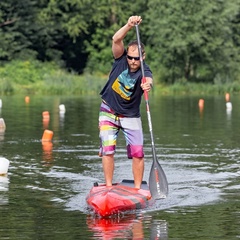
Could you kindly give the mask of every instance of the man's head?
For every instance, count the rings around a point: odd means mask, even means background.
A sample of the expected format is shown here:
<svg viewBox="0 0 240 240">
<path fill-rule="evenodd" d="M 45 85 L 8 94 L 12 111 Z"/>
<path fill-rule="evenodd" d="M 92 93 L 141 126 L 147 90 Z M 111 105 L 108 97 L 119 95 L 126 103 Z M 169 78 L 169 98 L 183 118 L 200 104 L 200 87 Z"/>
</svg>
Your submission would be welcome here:
<svg viewBox="0 0 240 240">
<path fill-rule="evenodd" d="M 129 43 L 127 47 L 127 59 L 129 67 L 131 72 L 134 72 L 138 70 L 141 66 L 139 53 L 138 48 L 138 44 L 137 40 L 134 40 Z M 143 60 L 145 59 L 145 55 L 144 44 L 141 43 L 141 47 Z"/>
</svg>

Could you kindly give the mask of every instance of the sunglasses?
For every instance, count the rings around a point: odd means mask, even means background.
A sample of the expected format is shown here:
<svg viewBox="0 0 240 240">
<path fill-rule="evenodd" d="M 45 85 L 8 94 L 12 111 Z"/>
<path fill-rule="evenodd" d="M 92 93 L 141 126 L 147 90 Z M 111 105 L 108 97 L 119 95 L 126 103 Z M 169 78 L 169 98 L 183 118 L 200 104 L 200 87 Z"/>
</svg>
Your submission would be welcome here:
<svg viewBox="0 0 240 240">
<path fill-rule="evenodd" d="M 140 59 L 140 57 L 134 57 L 127 55 L 127 58 L 130 60 L 134 59 L 135 61 L 139 61 Z"/>
</svg>

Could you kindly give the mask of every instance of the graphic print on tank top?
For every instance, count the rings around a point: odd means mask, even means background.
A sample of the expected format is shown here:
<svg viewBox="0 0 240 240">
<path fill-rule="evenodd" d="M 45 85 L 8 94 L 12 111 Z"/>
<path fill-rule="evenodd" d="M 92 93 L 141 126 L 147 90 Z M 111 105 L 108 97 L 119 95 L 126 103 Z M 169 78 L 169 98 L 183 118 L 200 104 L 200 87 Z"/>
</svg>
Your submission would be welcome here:
<svg viewBox="0 0 240 240">
<path fill-rule="evenodd" d="M 128 72 L 128 69 L 127 69 L 123 71 L 114 82 L 112 86 L 112 89 L 117 93 L 124 99 L 126 100 L 130 100 L 130 98 L 133 92 L 135 83 L 136 83 L 136 80 L 131 78 Z"/>
</svg>

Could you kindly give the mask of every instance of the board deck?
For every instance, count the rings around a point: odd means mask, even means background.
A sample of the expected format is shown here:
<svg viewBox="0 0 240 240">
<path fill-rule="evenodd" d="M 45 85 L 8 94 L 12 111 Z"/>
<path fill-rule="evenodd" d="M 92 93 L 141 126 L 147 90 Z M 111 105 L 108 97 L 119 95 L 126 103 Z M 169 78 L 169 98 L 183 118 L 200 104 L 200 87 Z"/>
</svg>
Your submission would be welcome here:
<svg viewBox="0 0 240 240">
<path fill-rule="evenodd" d="M 123 179 L 125 180 L 121 180 L 123 181 L 119 183 L 120 185 L 127 186 L 133 188 L 134 188 L 134 180 L 129 180 Z M 149 188 L 146 181 L 142 181 L 141 188 L 141 189 L 148 190 L 149 190 Z"/>
<path fill-rule="evenodd" d="M 94 183 L 94 185 L 90 191 L 86 198 L 87 203 L 92 210 L 99 215 L 104 217 L 119 213 L 125 211 L 139 209 L 144 208 L 148 206 L 148 201 L 152 198 L 146 181 L 142 181 L 141 189 L 134 188 L 134 180 L 128 180 L 124 179 L 119 183 L 115 183 L 112 187 L 108 187 L 104 184 Z"/>
</svg>

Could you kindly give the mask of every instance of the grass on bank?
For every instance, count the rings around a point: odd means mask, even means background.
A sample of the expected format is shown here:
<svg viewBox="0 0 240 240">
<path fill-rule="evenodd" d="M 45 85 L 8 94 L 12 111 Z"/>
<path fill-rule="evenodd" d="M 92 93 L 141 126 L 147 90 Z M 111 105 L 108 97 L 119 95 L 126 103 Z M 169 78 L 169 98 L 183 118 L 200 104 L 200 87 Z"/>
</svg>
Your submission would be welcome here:
<svg viewBox="0 0 240 240">
<path fill-rule="evenodd" d="M 98 94 L 105 83 L 108 77 L 101 74 L 91 75 L 79 75 L 75 73 L 62 70 L 58 66 L 53 63 L 42 63 L 36 60 L 28 61 L 19 61 L 17 60 L 0 67 L 0 95 L 19 94 L 26 94 L 59 95 L 73 95 Z M 161 84 L 157 84 L 155 80 L 154 91 L 160 94 L 167 95 L 185 94 L 194 95 L 205 94 L 203 95 L 223 94 L 227 92 L 232 93 L 240 93 L 240 82 L 235 82 L 227 84 L 217 84 L 219 85 L 196 83 L 177 83 L 173 85 L 167 86 Z"/>
<path fill-rule="evenodd" d="M 73 72 L 68 72 L 59 68 L 58 66 L 53 63 L 42 63 L 38 61 L 35 60 L 31 61 L 13 61 L 1 67 L 0 68 L 0 94 L 8 95 L 11 94 L 39 94 L 64 95 L 87 94 L 95 93 L 100 90 L 102 85 L 101 80 L 99 76 L 88 76 L 90 75 L 81 76 Z"/>
</svg>

